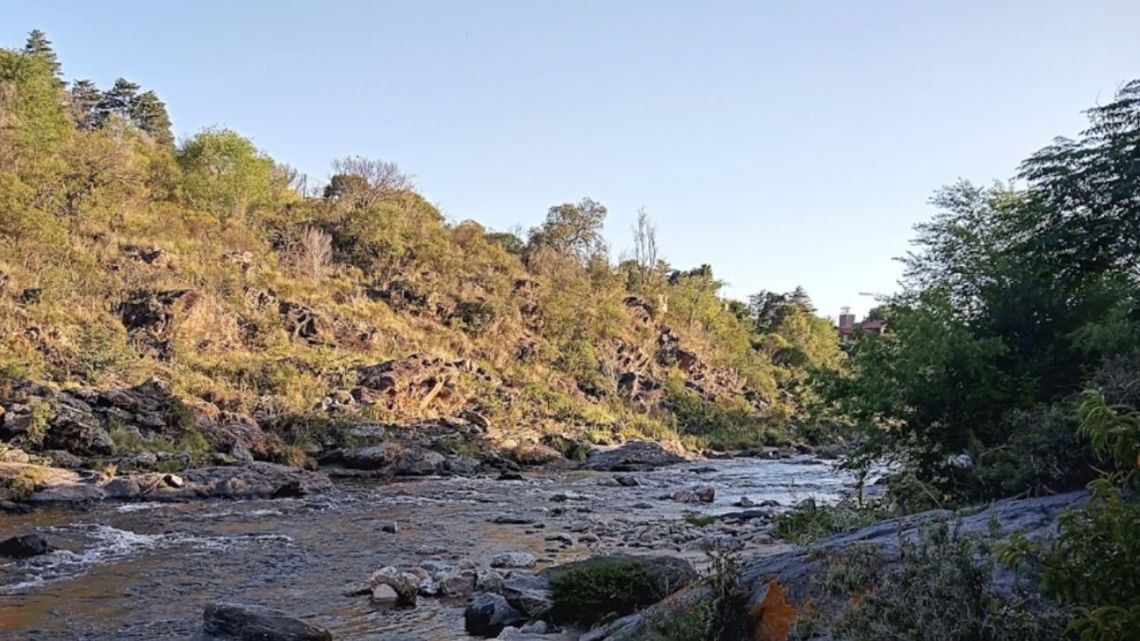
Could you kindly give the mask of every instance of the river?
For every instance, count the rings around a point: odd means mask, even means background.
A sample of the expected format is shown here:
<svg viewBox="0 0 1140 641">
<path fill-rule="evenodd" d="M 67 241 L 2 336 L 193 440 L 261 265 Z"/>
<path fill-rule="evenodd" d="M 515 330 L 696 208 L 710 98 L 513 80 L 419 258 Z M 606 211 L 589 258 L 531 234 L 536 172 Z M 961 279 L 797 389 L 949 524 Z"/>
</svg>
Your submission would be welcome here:
<svg viewBox="0 0 1140 641">
<path fill-rule="evenodd" d="M 170 503 L 103 503 L 91 509 L 42 509 L 28 515 L 0 515 L 0 539 L 36 530 L 61 549 L 44 556 L 18 561 L 0 560 L 0 640 L 186 640 L 200 628 L 202 609 L 215 600 L 267 605 L 329 628 L 337 640 L 381 640 L 397 634 L 413 634 L 427 641 L 463 640 L 463 602 L 421 597 L 415 609 L 371 606 L 367 597 L 348 594 L 382 566 L 415 564 L 428 559 L 485 561 L 497 552 L 532 552 L 543 566 L 607 552 L 661 552 L 684 555 L 699 563 L 703 547 L 723 541 L 757 554 L 785 549 L 767 537 L 765 520 L 721 521 L 705 526 L 684 521 L 686 513 L 723 514 L 740 510 L 732 504 L 744 495 L 756 502 L 775 501 L 786 507 L 808 498 L 831 503 L 852 486 L 852 478 L 821 461 L 805 457 L 778 461 L 751 459 L 706 461 L 623 475 L 637 480 L 637 486 L 618 485 L 614 474 L 597 472 L 535 473 L 520 481 L 473 478 L 428 479 L 384 484 L 360 481 L 340 482 L 328 493 L 296 499 Z M 683 504 L 665 495 L 697 484 L 716 488 L 713 503 Z M 383 530 L 396 523 L 396 533 Z"/>
</svg>

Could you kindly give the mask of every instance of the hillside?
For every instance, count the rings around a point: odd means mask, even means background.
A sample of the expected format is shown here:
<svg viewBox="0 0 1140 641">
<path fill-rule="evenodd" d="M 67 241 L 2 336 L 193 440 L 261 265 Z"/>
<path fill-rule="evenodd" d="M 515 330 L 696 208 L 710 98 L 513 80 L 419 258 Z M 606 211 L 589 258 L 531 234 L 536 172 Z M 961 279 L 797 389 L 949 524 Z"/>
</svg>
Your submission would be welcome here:
<svg viewBox="0 0 1140 641">
<path fill-rule="evenodd" d="M 257 458 L 303 463 L 347 425 L 362 423 L 440 429 L 476 427 L 493 449 L 526 453 L 544 443 L 568 454 L 571 443 L 613 443 L 645 437 L 679 448 L 734 448 L 787 441 L 801 409 L 795 385 L 811 368 L 837 366 L 841 358 L 832 324 L 814 315 L 805 294 L 760 294 L 750 304 L 722 299 L 710 266 L 679 270 L 659 258 L 653 226 L 643 214 L 634 233 L 632 258 L 615 263 L 600 234 L 607 209 L 589 198 L 552 207 L 526 237 L 487 229 L 473 221 L 452 221 L 419 194 L 408 176 L 392 163 L 353 157 L 335 161 L 327 184 L 318 186 L 229 129 L 208 129 L 175 144 L 165 106 L 156 94 L 122 79 L 105 92 L 87 80 L 65 82 L 49 42 L 37 31 L 23 49 L 0 50 L 0 400 L 4 439 L 29 451 L 67 450 L 106 461 L 145 450 L 233 453 L 233 433 L 257 433 L 240 441 Z"/>
</svg>

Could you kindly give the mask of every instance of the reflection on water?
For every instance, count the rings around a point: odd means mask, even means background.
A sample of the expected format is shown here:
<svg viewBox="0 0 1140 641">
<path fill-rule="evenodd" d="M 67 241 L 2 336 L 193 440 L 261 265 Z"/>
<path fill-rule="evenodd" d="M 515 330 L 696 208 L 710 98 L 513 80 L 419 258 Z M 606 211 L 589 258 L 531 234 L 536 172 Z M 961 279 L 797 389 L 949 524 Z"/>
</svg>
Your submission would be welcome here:
<svg viewBox="0 0 1140 641">
<path fill-rule="evenodd" d="M 638 487 L 613 487 L 607 474 L 582 472 L 537 475 L 522 483 L 479 479 L 436 479 L 384 485 L 345 483 L 326 495 L 296 499 L 169 504 L 103 504 L 91 511 L 44 510 L 28 515 L 0 516 L 0 538 L 40 530 L 60 549 L 46 556 L 19 561 L 0 561 L 0 639 L 186 639 L 199 627 L 202 609 L 209 600 L 228 600 L 273 606 L 330 628 L 337 639 L 381 639 L 385 633 L 414 633 L 429 641 L 462 640 L 462 603 L 423 599 L 416 609 L 375 609 L 364 597 L 344 595 L 349 585 L 362 583 L 378 567 L 432 558 L 481 560 L 501 551 L 530 551 L 547 564 L 590 555 L 590 550 L 580 545 L 550 551 L 542 534 L 588 523 L 632 523 L 676 518 L 695 507 L 661 499 L 662 494 L 690 485 L 712 485 L 718 490 L 715 503 L 698 507 L 708 513 L 728 512 L 741 496 L 791 505 L 806 498 L 833 502 L 852 482 L 817 460 L 803 459 L 788 461 L 716 461 L 636 474 Z M 546 531 L 489 523 L 499 515 L 520 516 L 549 524 Z M 551 495 L 568 490 L 585 497 L 581 500 L 553 504 Z M 384 533 L 382 525 L 398 521 L 399 533 Z"/>
</svg>

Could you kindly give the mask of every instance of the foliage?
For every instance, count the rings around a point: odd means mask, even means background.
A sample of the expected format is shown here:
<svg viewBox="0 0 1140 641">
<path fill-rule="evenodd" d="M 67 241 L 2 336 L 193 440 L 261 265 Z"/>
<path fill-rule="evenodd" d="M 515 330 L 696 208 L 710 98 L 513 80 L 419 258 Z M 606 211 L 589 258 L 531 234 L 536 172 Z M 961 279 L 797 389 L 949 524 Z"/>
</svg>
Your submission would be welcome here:
<svg viewBox="0 0 1140 641">
<path fill-rule="evenodd" d="M 1140 248 L 1129 232 L 1140 217 L 1134 189 L 1140 177 L 1140 117 L 1140 82 L 1127 83 L 1111 103 L 1088 111 L 1091 126 L 1075 140 L 1062 139 L 1030 157 L 1022 166 L 1023 188 L 1000 185 L 985 188 L 962 182 L 940 191 L 932 202 L 941 210 L 931 221 L 917 226 L 916 249 L 905 257 L 904 293 L 887 300 L 891 331 L 883 337 L 864 337 L 852 346 L 846 374 L 819 378 L 819 392 L 834 414 L 863 427 L 884 429 L 886 437 L 875 443 L 903 463 L 914 478 L 957 500 L 988 498 L 1012 491 L 1059 491 L 1077 486 L 1089 478 L 1081 463 L 1082 455 L 1046 454 L 1044 475 L 1034 476 L 1010 468 L 1073 440 L 1054 413 L 1072 412 L 1072 397 L 1106 357 L 1140 348 L 1140 319 L 1138 315 Z M 1045 412 L 1039 426 L 1025 420 L 1028 413 Z M 969 459 L 968 465 L 948 465 L 948 461 Z M 1017 478 L 998 479 L 1002 469 Z"/>
<path fill-rule="evenodd" d="M 866 507 L 817 505 L 815 501 L 808 500 L 788 511 L 780 514 L 775 518 L 772 535 L 797 545 L 809 545 L 819 540 L 838 533 L 866 526 L 889 517 L 890 513 L 882 508 Z"/>
<path fill-rule="evenodd" d="M 851 607 L 841 614 L 831 630 L 835 638 L 856 641 L 1057 641 L 1063 626 L 1061 618 L 1044 604 L 1022 595 L 998 595 L 991 582 L 995 563 L 992 546 L 982 539 L 957 533 L 945 522 L 925 529 L 917 540 L 901 537 L 899 562 L 886 568 L 863 566 L 858 581 L 843 580 L 834 583 L 839 587 L 846 585 L 854 599 Z"/>
<path fill-rule="evenodd" d="M 166 106 L 156 93 L 124 77 L 105 88 L 82 78 L 65 84 L 49 39 L 33 32 L 26 47 L 0 50 L 0 370 L 50 384 L 119 388 L 156 376 L 173 382 L 176 395 L 206 400 L 222 410 L 256 417 L 261 426 L 277 426 L 297 451 L 343 440 L 336 411 L 399 425 L 437 419 L 465 408 L 481 412 L 492 425 L 489 441 L 517 441 L 518 431 L 565 435 L 559 450 L 580 459 L 593 440 L 615 443 L 630 438 L 653 438 L 688 447 L 742 447 L 792 438 L 786 421 L 800 410 L 801 382 L 813 368 L 838 366 L 832 328 L 805 307 L 762 338 L 747 304 L 726 299 L 711 266 L 675 270 L 662 256 L 652 220 L 639 211 L 629 260 L 613 265 L 602 233 L 609 211 L 590 198 L 551 207 L 523 242 L 520 232 L 493 232 L 472 221 L 450 221 L 394 162 L 355 156 L 335 160 L 327 185 L 310 185 L 307 177 L 267 156 L 249 139 L 225 127 L 206 128 L 175 145 Z M 414 354 L 472 364 L 434 403 L 393 408 L 347 400 L 361 368 Z M 149 308 L 146 326 L 128 326 L 122 304 L 150 294 L 179 301 Z M 642 396 L 618 386 L 631 373 L 650 391 Z M 172 439 L 185 433 L 184 417 L 170 417 Z M 705 389 L 684 387 L 693 378 L 716 383 Z"/>
<path fill-rule="evenodd" d="M 625 557 L 597 557 L 575 568 L 570 569 L 552 578 L 551 583 L 551 594 L 552 604 L 549 615 L 554 622 L 574 622 L 589 626 L 611 617 L 624 615 L 653 604 L 668 596 L 682 586 L 670 581 L 667 573 L 651 571 L 645 563 Z"/>
<path fill-rule="evenodd" d="M 574 257 L 583 262 L 606 251 L 606 243 L 601 233 L 608 210 L 599 203 L 587 197 L 576 203 L 566 203 L 550 208 L 544 222 L 539 226 L 531 230 L 528 242 L 528 251 L 535 252 L 542 248 L 548 248 L 560 253 Z"/>
<path fill-rule="evenodd" d="M 715 550 L 708 553 L 709 559 L 708 568 L 692 590 L 701 596 L 679 616 L 674 615 L 664 621 L 653 625 L 646 638 L 652 641 L 734 641 L 743 637 L 746 625 L 746 613 L 745 602 L 747 593 L 743 586 L 738 558 L 731 553 Z"/>
<path fill-rule="evenodd" d="M 183 187 L 185 198 L 190 206 L 210 212 L 222 219 L 242 216 L 252 207 L 268 204 L 271 196 L 274 167 L 272 160 L 263 154 L 247 139 L 228 129 L 207 129 L 185 142 L 177 151 L 176 158 L 183 173 Z"/>
</svg>

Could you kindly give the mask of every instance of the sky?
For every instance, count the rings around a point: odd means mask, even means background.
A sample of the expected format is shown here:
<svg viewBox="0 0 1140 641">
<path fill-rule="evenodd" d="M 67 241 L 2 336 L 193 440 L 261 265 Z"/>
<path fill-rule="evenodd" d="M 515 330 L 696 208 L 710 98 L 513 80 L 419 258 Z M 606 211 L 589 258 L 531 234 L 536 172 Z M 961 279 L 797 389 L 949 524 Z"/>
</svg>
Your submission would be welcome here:
<svg viewBox="0 0 1140 641">
<path fill-rule="evenodd" d="M 640 206 L 655 220 L 662 256 L 679 269 L 710 263 L 731 297 L 804 286 L 822 314 L 834 316 L 842 305 L 863 313 L 874 301 L 863 294 L 895 291 L 913 225 L 934 214 L 927 201 L 935 190 L 960 178 L 982 183 L 1013 178 L 1019 161 L 1058 135 L 1075 135 L 1085 123 L 1081 110 L 1108 101 L 1124 81 L 1140 76 L 1140 2 L 1023 0 L 710 1 L 488 0 L 198 2 L 0 0 L 0 46 L 22 46 L 27 31 L 38 27 L 53 41 L 67 78 L 91 78 L 105 89 L 120 75 L 160 94 L 181 139 L 214 124 L 236 129 L 273 157 L 324 182 L 333 159 L 355 154 L 397 162 L 452 221 L 472 219 L 494 229 L 535 226 L 550 206 L 589 196 L 609 207 L 606 234 L 615 257 L 632 246 L 631 227 Z"/>
</svg>

